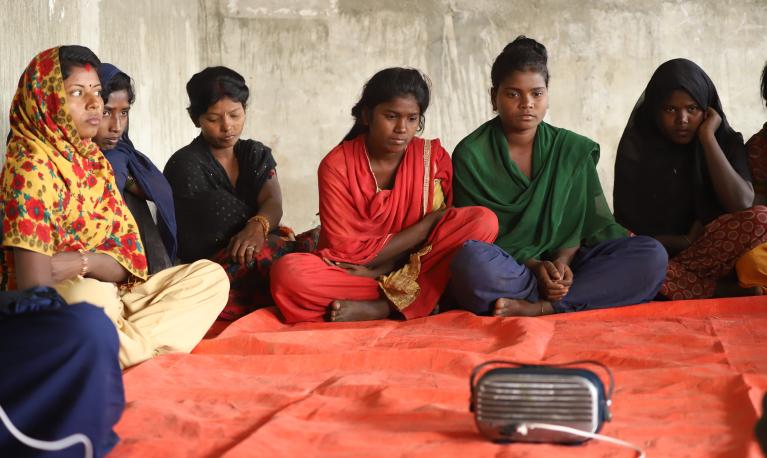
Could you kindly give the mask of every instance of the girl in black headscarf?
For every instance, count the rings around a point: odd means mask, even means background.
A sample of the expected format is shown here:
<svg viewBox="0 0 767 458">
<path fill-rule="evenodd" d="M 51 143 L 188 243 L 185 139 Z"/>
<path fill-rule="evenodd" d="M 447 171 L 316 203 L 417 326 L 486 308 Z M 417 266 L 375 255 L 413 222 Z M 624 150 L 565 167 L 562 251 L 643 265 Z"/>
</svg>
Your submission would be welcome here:
<svg viewBox="0 0 767 458">
<path fill-rule="evenodd" d="M 619 145 L 615 169 L 614 206 L 617 221 L 635 233 L 655 237 L 665 246 L 672 257 L 666 279 L 660 294 L 670 299 L 704 298 L 738 293 L 720 280 L 732 273 L 734 264 L 741 255 L 767 239 L 767 207 L 753 207 L 754 193 L 742 136 L 731 128 L 723 112 L 715 86 L 706 73 L 694 63 L 685 59 L 674 59 L 663 64 L 656 70 L 632 113 Z"/>
</svg>

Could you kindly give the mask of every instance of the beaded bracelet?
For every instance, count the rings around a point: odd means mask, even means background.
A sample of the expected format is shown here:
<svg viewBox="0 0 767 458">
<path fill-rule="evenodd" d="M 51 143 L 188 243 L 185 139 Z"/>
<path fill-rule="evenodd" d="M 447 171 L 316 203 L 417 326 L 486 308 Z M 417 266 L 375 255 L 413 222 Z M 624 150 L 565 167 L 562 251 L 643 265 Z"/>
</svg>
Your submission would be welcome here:
<svg viewBox="0 0 767 458">
<path fill-rule="evenodd" d="M 86 252 L 82 249 L 81 249 L 77 251 L 79 251 L 81 259 L 81 268 L 78 276 L 83 279 L 88 272 L 88 260 L 86 254 Z"/>
<path fill-rule="evenodd" d="M 256 215 L 248 220 L 248 224 L 249 223 L 254 221 L 257 222 L 261 225 L 263 232 L 264 240 L 266 240 L 270 229 L 270 225 L 269 220 L 264 216 L 260 215 Z"/>
</svg>

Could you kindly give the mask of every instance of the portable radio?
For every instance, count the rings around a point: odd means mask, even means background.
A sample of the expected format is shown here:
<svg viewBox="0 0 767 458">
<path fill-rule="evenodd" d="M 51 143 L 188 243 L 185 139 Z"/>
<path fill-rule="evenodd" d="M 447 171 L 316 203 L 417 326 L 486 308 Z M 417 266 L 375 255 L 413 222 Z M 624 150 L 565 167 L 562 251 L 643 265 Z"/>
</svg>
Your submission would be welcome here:
<svg viewBox="0 0 767 458">
<path fill-rule="evenodd" d="M 492 360 L 479 365 L 472 370 L 470 381 L 471 397 L 470 404 L 479 432 L 491 440 L 498 442 L 543 442 L 569 444 L 580 443 L 596 436 L 603 423 L 611 418 L 609 410 L 614 384 L 613 374 L 605 365 L 596 361 L 579 361 L 558 365 L 527 365 L 501 360 Z M 599 366 L 607 373 L 610 383 L 607 392 L 599 377 L 593 371 L 571 366 L 588 365 Z M 488 369 L 491 366 L 505 366 Z"/>
</svg>

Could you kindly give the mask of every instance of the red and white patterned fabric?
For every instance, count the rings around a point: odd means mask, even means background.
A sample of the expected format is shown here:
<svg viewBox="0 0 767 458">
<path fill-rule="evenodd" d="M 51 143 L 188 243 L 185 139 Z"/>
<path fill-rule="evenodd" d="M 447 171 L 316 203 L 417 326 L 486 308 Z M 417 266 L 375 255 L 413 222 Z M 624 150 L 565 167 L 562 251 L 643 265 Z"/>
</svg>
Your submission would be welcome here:
<svg viewBox="0 0 767 458">
<path fill-rule="evenodd" d="M 767 206 L 756 206 L 740 212 L 724 214 L 705 226 L 705 232 L 686 249 L 670 260 L 665 282 L 660 290 L 660 294 L 672 300 L 709 298 L 713 296 L 717 281 L 732 271 L 736 262 L 741 256 L 757 246 L 767 241 Z"/>
</svg>

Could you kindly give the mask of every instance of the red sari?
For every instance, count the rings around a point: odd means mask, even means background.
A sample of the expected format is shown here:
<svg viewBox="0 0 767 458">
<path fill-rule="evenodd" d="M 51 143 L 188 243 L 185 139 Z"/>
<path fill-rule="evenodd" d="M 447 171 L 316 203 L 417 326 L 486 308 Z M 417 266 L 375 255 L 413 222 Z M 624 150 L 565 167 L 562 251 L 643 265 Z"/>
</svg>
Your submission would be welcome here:
<svg viewBox="0 0 767 458">
<path fill-rule="evenodd" d="M 287 322 L 322 321 L 329 305 L 335 300 L 374 300 L 382 296 L 377 279 L 350 275 L 343 269 L 325 264 L 321 258 L 357 264 L 365 264 L 373 260 L 395 234 L 418 222 L 428 213 L 434 211 L 435 196 L 442 192 L 444 204 L 448 207 L 452 205 L 452 167 L 449 156 L 437 139 L 428 144 L 417 136 L 410 142 L 395 177 L 393 190 L 378 190 L 365 150 L 365 135 L 344 142 L 329 153 L 321 163 L 318 172 L 321 230 L 317 253 L 289 254 L 271 266 L 271 293 Z M 449 208 L 430 234 L 423 249 L 416 281 L 419 289 L 413 300 L 399 310 L 406 319 L 422 317 L 432 312 L 449 279 L 449 261 L 466 240 L 493 241 L 498 233 L 497 219 L 491 211 L 481 207 L 464 207 L 459 209 Z"/>
</svg>

